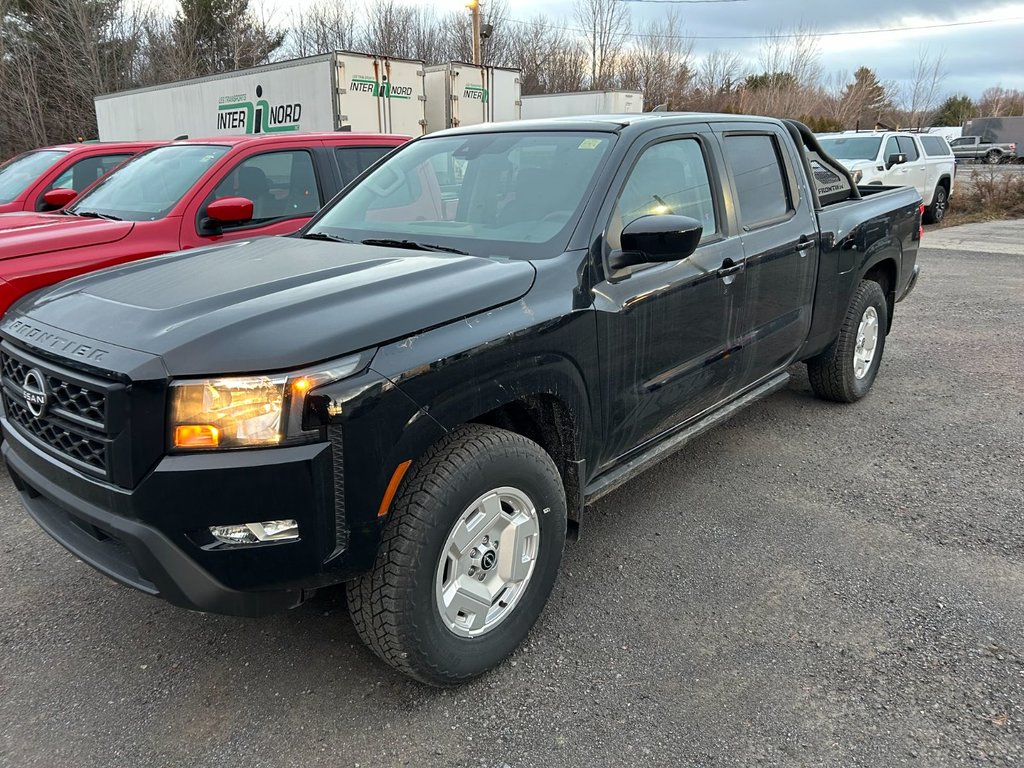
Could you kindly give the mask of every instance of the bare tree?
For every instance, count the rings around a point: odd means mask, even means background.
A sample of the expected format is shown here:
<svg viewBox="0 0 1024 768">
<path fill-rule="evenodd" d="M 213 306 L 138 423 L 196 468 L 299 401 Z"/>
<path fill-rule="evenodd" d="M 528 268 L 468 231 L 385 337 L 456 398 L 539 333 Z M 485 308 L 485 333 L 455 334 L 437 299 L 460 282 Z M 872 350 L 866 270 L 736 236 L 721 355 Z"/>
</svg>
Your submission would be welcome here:
<svg viewBox="0 0 1024 768">
<path fill-rule="evenodd" d="M 355 47 L 358 34 L 356 9 L 354 3 L 341 0 L 319 0 L 303 11 L 293 11 L 290 18 L 290 28 L 286 44 L 289 54 L 296 57 L 308 56 L 338 50 L 348 50 Z"/>
<path fill-rule="evenodd" d="M 948 74 L 944 61 L 944 54 L 941 50 L 933 55 L 927 46 L 922 46 L 919 50 L 910 82 L 906 86 L 903 93 L 903 107 L 905 120 L 908 125 L 919 128 L 926 124 L 931 114 L 937 107 L 941 99 L 941 87 Z"/>
<path fill-rule="evenodd" d="M 644 94 L 645 106 L 649 109 L 660 104 L 665 104 L 679 109 L 693 76 L 692 57 L 693 42 L 682 35 L 682 21 L 676 9 L 671 9 L 662 20 L 649 20 L 642 25 L 635 44 L 623 52 L 618 63 L 618 83 L 623 88 L 641 90 Z"/>
<path fill-rule="evenodd" d="M 586 43 L 590 57 L 591 68 L 590 87 L 594 89 L 608 88 L 614 85 L 615 63 L 619 58 L 631 28 L 631 18 L 628 4 L 617 0 L 574 0 L 574 15 L 577 22 L 585 31 Z"/>
<path fill-rule="evenodd" d="M 779 29 L 771 30 L 762 41 L 758 61 L 762 73 L 747 77 L 740 103 L 741 110 L 753 113 L 781 116 L 797 116 L 814 107 L 820 96 L 819 89 L 822 71 L 820 60 L 820 38 L 812 28 L 802 23 L 792 30 Z"/>
<path fill-rule="evenodd" d="M 705 56 L 696 69 L 692 83 L 693 89 L 690 95 L 690 101 L 697 107 L 711 111 L 722 111 L 733 98 L 735 90 L 744 76 L 742 59 L 735 52 L 716 49 Z"/>
<path fill-rule="evenodd" d="M 537 16 L 531 21 L 508 28 L 508 50 L 504 64 L 521 70 L 520 80 L 523 95 L 530 95 L 581 90 L 584 86 L 589 68 L 587 51 L 578 39 L 566 31 L 562 25 L 552 22 L 544 16 Z"/>
</svg>

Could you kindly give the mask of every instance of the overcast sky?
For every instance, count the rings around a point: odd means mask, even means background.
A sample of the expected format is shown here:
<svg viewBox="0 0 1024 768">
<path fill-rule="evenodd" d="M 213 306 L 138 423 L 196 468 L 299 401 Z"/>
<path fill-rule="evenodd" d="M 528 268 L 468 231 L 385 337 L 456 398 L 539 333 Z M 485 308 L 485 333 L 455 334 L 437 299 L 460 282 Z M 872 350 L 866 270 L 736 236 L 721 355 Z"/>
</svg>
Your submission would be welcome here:
<svg viewBox="0 0 1024 768">
<path fill-rule="evenodd" d="M 758 40 L 720 38 L 740 36 L 758 36 L 782 28 L 793 28 L 802 21 L 822 33 L 899 28 L 911 28 L 907 31 L 822 36 L 821 41 L 822 64 L 827 75 L 842 69 L 850 73 L 862 64 L 873 68 L 881 79 L 906 83 L 924 46 L 933 54 L 942 51 L 948 73 L 943 91 L 965 93 L 976 98 L 989 86 L 1024 89 L 1024 3 L 995 0 L 772 0 L 741 0 L 669 3 L 662 0 L 644 2 L 630 2 L 634 19 L 659 18 L 672 6 L 683 15 L 686 32 L 694 36 L 697 56 L 719 47 L 741 52 L 754 66 L 757 58 Z M 572 0 L 508 0 L 511 19 L 526 20 L 538 13 L 565 20 L 566 26 L 572 26 Z M 252 6 L 263 6 L 279 24 L 286 24 L 290 14 L 314 0 L 252 0 Z M 414 4 L 428 4 L 440 12 L 464 8 L 465 0 L 407 0 Z M 157 0 L 168 9 L 176 6 L 175 0 Z M 923 29 L 926 25 L 963 24 L 959 26 Z"/>
</svg>

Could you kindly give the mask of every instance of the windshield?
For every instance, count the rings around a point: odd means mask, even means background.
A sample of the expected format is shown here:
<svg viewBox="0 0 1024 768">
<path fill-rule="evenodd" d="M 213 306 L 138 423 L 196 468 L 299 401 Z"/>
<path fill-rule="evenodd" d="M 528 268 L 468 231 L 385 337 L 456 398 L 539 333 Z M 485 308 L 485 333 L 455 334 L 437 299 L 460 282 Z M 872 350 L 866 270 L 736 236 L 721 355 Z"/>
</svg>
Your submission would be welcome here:
<svg viewBox="0 0 1024 768">
<path fill-rule="evenodd" d="M 73 214 L 96 213 L 106 216 L 135 221 L 145 221 L 163 218 L 195 183 L 230 148 L 222 145 L 171 145 L 154 149 L 139 155 L 107 176 L 66 210 Z"/>
<path fill-rule="evenodd" d="M 0 203 L 7 203 L 16 199 L 27 187 L 44 173 L 60 158 L 66 153 L 62 151 L 50 150 L 45 150 L 27 153 L 16 157 L 0 167 Z"/>
<path fill-rule="evenodd" d="M 874 137 L 862 136 L 860 137 L 845 137 L 819 138 L 819 142 L 828 154 L 837 160 L 872 160 L 876 159 L 881 143 L 881 137 Z"/>
<path fill-rule="evenodd" d="M 584 132 L 506 132 L 432 138 L 417 141 L 400 150 L 353 187 L 315 222 L 306 235 L 335 236 L 359 242 L 366 240 L 402 240 L 485 256 L 493 255 L 524 259 L 561 254 L 592 188 L 591 182 L 615 138 L 612 134 Z"/>
</svg>

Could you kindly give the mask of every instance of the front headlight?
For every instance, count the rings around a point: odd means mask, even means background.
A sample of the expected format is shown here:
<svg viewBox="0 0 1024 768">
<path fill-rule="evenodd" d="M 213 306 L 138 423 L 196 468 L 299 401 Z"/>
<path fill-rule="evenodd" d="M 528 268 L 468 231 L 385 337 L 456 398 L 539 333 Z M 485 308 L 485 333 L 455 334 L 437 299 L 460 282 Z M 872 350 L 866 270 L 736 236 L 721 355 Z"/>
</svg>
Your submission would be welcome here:
<svg viewBox="0 0 1024 768">
<path fill-rule="evenodd" d="M 863 170 L 857 169 L 852 172 L 852 177 L 855 184 L 859 184 L 863 178 Z"/>
<path fill-rule="evenodd" d="M 359 354 L 289 374 L 274 374 L 175 381 L 171 384 L 169 424 L 170 448 L 179 450 L 224 449 L 270 446 L 304 439 L 315 433 L 302 430 L 302 416 L 306 395 L 315 387 L 347 377 L 360 370 L 369 360 L 370 355 Z"/>
</svg>

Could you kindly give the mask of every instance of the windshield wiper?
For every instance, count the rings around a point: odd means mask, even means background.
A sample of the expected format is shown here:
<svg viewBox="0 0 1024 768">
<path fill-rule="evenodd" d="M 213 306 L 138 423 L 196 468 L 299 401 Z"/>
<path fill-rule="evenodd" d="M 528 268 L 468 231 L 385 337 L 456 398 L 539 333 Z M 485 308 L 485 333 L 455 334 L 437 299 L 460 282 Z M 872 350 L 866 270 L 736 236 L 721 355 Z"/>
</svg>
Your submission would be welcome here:
<svg viewBox="0 0 1024 768">
<path fill-rule="evenodd" d="M 76 211 L 72 212 L 68 211 L 73 215 L 81 217 L 101 219 L 115 221 L 121 221 L 122 219 L 116 216 L 95 211 Z"/>
<path fill-rule="evenodd" d="M 300 236 L 301 239 L 319 240 L 324 241 L 344 243 L 352 243 L 352 240 L 322 232 L 311 232 Z"/>
<path fill-rule="evenodd" d="M 376 246 L 392 247 L 435 252 L 445 252 L 463 255 L 468 255 L 468 253 L 458 249 L 440 245 L 419 242 L 407 240 L 387 239 L 368 239 L 360 241 L 364 244 Z"/>
</svg>

